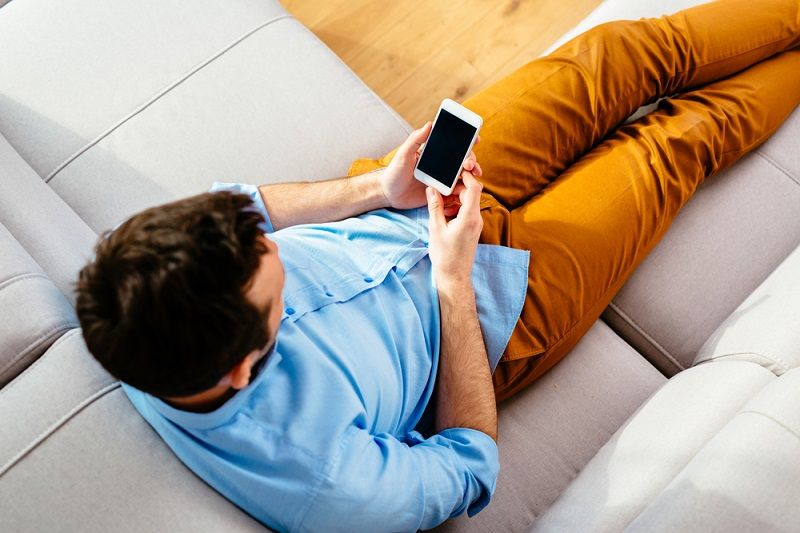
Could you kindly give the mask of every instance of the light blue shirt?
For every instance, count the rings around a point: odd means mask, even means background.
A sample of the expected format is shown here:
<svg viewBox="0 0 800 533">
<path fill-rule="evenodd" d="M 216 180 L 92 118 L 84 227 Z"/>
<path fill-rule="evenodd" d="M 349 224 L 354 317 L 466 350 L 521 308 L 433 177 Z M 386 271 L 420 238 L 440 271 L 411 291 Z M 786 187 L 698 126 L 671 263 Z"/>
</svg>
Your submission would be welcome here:
<svg viewBox="0 0 800 533">
<path fill-rule="evenodd" d="M 285 270 L 284 311 L 273 354 L 253 381 L 212 413 L 195 413 L 179 410 L 126 384 L 122 386 L 135 407 L 186 465 L 217 490 L 267 526 L 280 531 L 409 531 L 428 529 L 466 510 L 471 517 L 487 505 L 494 491 L 499 468 L 497 444 L 487 434 L 470 428 L 451 428 L 425 438 L 440 349 L 439 305 L 428 254 L 427 207 L 403 211 L 377 210 L 336 223 L 299 225 L 274 232 L 256 186 L 215 183 L 211 190 L 229 190 L 249 194 L 267 222 L 263 228 L 277 244 Z M 472 273 L 480 323 L 492 370 L 501 356 L 521 311 L 527 288 L 528 252 L 492 245 L 479 245 Z"/>
</svg>

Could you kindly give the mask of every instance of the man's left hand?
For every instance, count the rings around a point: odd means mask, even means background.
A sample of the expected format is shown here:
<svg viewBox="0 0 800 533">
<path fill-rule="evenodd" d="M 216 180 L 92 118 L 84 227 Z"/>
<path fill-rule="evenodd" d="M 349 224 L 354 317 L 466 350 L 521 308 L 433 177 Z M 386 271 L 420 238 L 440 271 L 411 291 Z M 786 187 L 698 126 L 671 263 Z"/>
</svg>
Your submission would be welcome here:
<svg viewBox="0 0 800 533">
<path fill-rule="evenodd" d="M 431 131 L 431 122 L 428 122 L 419 129 L 412 132 L 406 140 L 397 150 L 395 155 L 389 165 L 379 176 L 381 188 L 389 207 L 400 209 L 407 209 L 419 207 L 427 203 L 425 190 L 427 186 L 413 177 L 413 172 L 423 146 Z M 460 205 L 458 193 L 444 197 L 444 213 L 447 217 L 456 215 Z M 462 169 L 470 172 L 477 177 L 481 177 L 482 171 L 476 157 L 475 153 L 471 151 Z"/>
</svg>

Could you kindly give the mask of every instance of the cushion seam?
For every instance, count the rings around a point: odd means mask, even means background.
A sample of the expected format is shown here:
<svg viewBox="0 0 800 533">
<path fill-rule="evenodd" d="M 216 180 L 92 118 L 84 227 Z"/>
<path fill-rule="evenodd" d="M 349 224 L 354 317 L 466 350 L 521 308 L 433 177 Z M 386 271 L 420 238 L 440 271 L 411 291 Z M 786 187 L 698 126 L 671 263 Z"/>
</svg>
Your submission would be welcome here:
<svg viewBox="0 0 800 533">
<path fill-rule="evenodd" d="M 63 333 L 77 327 L 77 324 L 70 322 L 62 323 L 50 328 L 40 335 L 15 356 L 0 368 L 0 376 L 25 356 L 39 347 L 46 346 L 44 352 L 52 343 L 55 334 Z M 49 345 L 46 341 L 52 341 Z"/>
<path fill-rule="evenodd" d="M 708 356 L 705 357 L 696 363 L 694 364 L 699 364 L 711 362 L 729 357 L 744 355 L 751 355 L 763 358 L 764 359 L 778 367 L 785 373 L 791 368 L 787 363 L 777 356 L 769 356 L 758 352 L 750 351 L 743 351 L 741 352 L 733 352 Z M 756 363 L 760 366 L 765 366 L 761 363 Z"/>
<path fill-rule="evenodd" d="M 80 331 L 79 327 L 67 332 L 58 339 L 49 347 L 47 352 L 30 365 L 12 381 L 4 387 L 0 389 L 0 398 L 17 384 L 21 381 L 22 376 L 29 372 L 34 368 L 42 361 L 48 358 L 51 350 L 69 338 L 74 336 L 74 332 Z"/>
<path fill-rule="evenodd" d="M 15 275 L 1 282 L 0 283 L 0 291 L 18 282 L 26 279 L 37 278 L 43 278 L 49 281 L 51 280 L 44 273 L 36 272 L 28 272 L 16 275 Z"/>
<path fill-rule="evenodd" d="M 626 322 L 649 343 L 670 362 L 677 367 L 679 371 L 686 370 L 684 366 L 662 346 L 639 326 L 635 321 L 622 310 L 620 306 L 612 301 L 609 303 L 609 307 L 615 312 Z"/>
<path fill-rule="evenodd" d="M 800 186 L 800 181 L 791 174 L 787 169 L 777 162 L 770 156 L 759 150 L 754 151 L 765 160 L 769 164 L 782 173 L 791 181 L 796 185 Z"/>
<path fill-rule="evenodd" d="M 133 111 L 118 121 L 69 157 L 52 171 L 44 178 L 45 183 L 48 183 L 62 170 L 81 155 L 130 120 L 167 94 L 173 89 L 204 68 L 209 64 L 239 44 L 247 38 L 259 30 L 281 20 L 294 18 L 288 14 L 283 14 L 272 18 L 250 30 L 238 38 L 232 43 L 191 69 L 177 80 L 170 84 Z"/>
<path fill-rule="evenodd" d="M 38 435 L 26 446 L 10 459 L 10 460 L 0 467 L 0 478 L 26 455 L 43 442 L 58 429 L 83 409 L 114 389 L 120 387 L 120 381 L 115 381 L 85 398 L 77 405 Z"/>
<path fill-rule="evenodd" d="M 758 415 L 772 421 L 793 436 L 798 440 L 800 440 L 800 434 L 776 418 L 768 414 L 759 411 L 751 410 L 743 410 L 737 414 L 749 414 Z"/>
</svg>

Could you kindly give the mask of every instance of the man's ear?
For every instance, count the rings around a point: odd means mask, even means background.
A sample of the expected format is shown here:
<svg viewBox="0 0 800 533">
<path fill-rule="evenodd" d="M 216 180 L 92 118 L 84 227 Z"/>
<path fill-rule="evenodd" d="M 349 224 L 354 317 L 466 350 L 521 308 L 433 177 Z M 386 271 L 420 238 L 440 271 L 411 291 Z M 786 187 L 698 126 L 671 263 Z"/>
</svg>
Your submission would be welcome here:
<svg viewBox="0 0 800 533">
<path fill-rule="evenodd" d="M 229 371 L 222 379 L 220 384 L 224 384 L 226 381 L 233 389 L 240 390 L 248 385 L 250 380 L 252 366 L 253 366 L 255 357 L 259 354 L 259 350 L 255 350 L 246 356 Z"/>
</svg>

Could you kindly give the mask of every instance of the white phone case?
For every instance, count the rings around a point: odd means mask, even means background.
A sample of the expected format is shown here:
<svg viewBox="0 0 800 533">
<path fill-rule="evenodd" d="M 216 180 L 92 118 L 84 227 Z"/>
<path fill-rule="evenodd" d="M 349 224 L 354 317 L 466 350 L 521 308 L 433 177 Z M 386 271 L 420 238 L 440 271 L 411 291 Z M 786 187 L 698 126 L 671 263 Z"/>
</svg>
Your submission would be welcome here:
<svg viewBox="0 0 800 533">
<path fill-rule="evenodd" d="M 436 128 L 438 119 L 442 109 L 447 111 L 458 118 L 476 128 L 475 133 L 469 145 L 464 152 L 461 165 L 458 171 L 453 177 L 449 187 L 445 184 L 416 167 L 414 170 L 414 178 L 437 190 L 444 195 L 450 195 L 457 182 L 464 164 L 474 144 L 482 125 L 482 119 L 480 116 L 454 101 L 450 99 L 444 99 L 438 110 L 432 126 L 431 136 Z M 416 165 L 418 165 L 424 154 L 425 148 L 424 146 Z"/>
</svg>

